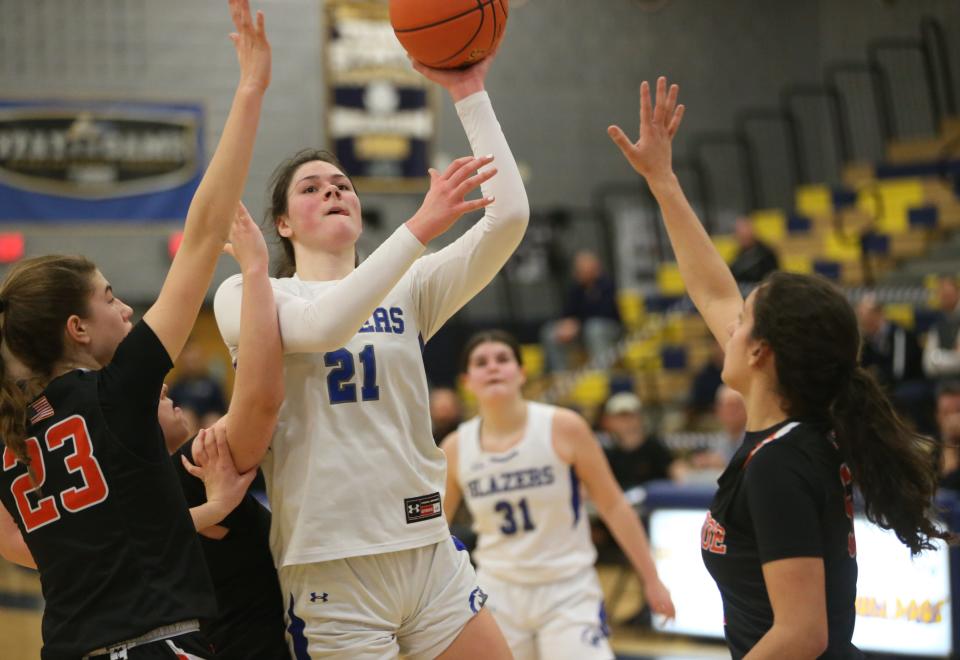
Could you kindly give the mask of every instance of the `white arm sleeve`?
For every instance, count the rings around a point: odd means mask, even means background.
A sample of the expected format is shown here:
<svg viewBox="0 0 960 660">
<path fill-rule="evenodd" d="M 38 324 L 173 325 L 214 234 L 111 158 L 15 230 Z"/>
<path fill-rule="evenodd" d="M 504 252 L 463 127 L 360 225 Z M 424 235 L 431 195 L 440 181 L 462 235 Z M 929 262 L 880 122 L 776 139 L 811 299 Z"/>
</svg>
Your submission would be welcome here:
<svg viewBox="0 0 960 660">
<path fill-rule="evenodd" d="M 494 154 L 498 173 L 481 187 L 483 195 L 495 197 L 495 201 L 486 208 L 484 217 L 458 239 L 443 249 L 419 259 L 411 270 L 414 296 L 418 304 L 418 319 L 424 342 L 428 340 L 450 317 L 489 283 L 518 246 L 525 232 L 529 217 L 529 205 L 519 170 L 498 122 L 487 92 L 478 92 L 458 102 L 456 108 L 475 156 Z"/>
<path fill-rule="evenodd" d="M 923 353 L 923 368 L 926 376 L 932 378 L 954 376 L 960 374 L 960 351 L 940 347 L 938 333 L 932 329 L 928 334 Z"/>
<path fill-rule="evenodd" d="M 349 275 L 315 297 L 309 300 L 285 291 L 274 289 L 284 353 L 322 352 L 335 349 L 347 343 L 370 316 L 375 308 L 398 282 L 425 248 L 404 225 L 400 226 L 378 249 Z M 240 334 L 240 306 L 243 280 L 239 274 L 225 280 L 217 290 L 214 301 L 214 311 L 221 334 L 234 357 Z"/>
</svg>

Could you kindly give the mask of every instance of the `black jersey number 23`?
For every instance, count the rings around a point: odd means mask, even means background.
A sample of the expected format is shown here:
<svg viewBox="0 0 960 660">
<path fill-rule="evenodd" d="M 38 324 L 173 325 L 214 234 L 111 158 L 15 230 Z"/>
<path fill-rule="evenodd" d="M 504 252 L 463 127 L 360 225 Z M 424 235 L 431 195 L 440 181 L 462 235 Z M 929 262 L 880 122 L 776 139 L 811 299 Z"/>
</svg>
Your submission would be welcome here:
<svg viewBox="0 0 960 660">
<path fill-rule="evenodd" d="M 36 491 L 41 492 L 46 478 L 46 471 L 39 441 L 36 437 L 26 438 L 25 445 L 37 483 L 32 483 L 28 472 L 16 477 L 11 484 L 11 490 L 27 534 L 61 518 L 61 509 L 74 513 L 96 505 L 108 497 L 108 487 L 99 463 L 92 452 L 93 448 L 85 421 L 80 415 L 73 415 L 51 426 L 44 435 L 44 443 L 51 456 L 62 454 L 66 468 L 71 473 L 78 473 L 83 485 L 67 488 L 55 495 L 51 494 L 40 498 L 34 507 L 28 498 L 28 494 Z M 10 448 L 5 448 L 3 455 L 3 471 L 7 472 L 17 466 L 17 460 Z M 72 452 L 64 445 L 72 439 Z"/>
</svg>

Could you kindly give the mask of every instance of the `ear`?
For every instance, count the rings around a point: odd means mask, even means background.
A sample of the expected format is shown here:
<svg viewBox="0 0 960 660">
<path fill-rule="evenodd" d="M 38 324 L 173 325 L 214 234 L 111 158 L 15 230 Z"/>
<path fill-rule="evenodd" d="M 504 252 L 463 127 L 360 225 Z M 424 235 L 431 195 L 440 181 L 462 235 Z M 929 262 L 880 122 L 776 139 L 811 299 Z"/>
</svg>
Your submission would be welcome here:
<svg viewBox="0 0 960 660">
<path fill-rule="evenodd" d="M 762 368 L 768 359 L 772 356 L 772 352 L 769 346 L 765 341 L 760 340 L 753 343 L 749 350 L 748 363 L 751 367 L 755 367 Z"/>
<path fill-rule="evenodd" d="M 65 326 L 65 334 L 68 339 L 75 343 L 84 345 L 90 343 L 91 339 L 85 321 L 77 315 L 71 315 L 67 320 Z"/>
<path fill-rule="evenodd" d="M 278 217 L 275 224 L 278 233 L 281 237 L 286 238 L 291 238 L 293 234 L 293 230 L 287 221 L 286 215 Z"/>
</svg>

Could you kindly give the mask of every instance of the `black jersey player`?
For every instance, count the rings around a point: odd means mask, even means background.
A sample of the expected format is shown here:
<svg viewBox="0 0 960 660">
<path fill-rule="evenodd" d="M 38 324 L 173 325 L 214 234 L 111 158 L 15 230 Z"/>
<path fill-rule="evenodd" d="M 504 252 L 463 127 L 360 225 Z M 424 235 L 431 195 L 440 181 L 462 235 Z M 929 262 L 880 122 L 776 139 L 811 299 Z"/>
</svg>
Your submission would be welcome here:
<svg viewBox="0 0 960 660">
<path fill-rule="evenodd" d="M 252 152 L 262 99 L 270 77 L 270 52 L 260 15 L 255 23 L 244 0 L 230 0 L 237 33 L 233 39 L 240 63 L 241 79 L 220 142 L 187 214 L 183 241 L 156 302 L 136 325 L 131 324 L 131 309 L 116 297 L 111 286 L 91 262 L 79 257 L 40 257 L 17 264 L 0 287 L 3 346 L 33 375 L 25 382 L 14 382 L 5 363 L 0 369 L 0 431 L 4 444 L 0 482 L 0 500 L 16 523 L 39 570 L 45 603 L 42 626 L 44 660 L 105 656 L 139 658 L 190 656 L 206 657 L 206 646 L 198 636 L 196 619 L 214 614 L 214 598 L 195 530 L 215 522 L 213 507 L 200 508 L 192 521 L 160 432 L 156 411 L 163 379 L 185 343 L 203 301 L 242 192 Z"/>
<path fill-rule="evenodd" d="M 930 441 L 912 434 L 901 422 L 869 373 L 858 366 L 859 336 L 855 314 L 841 291 L 820 277 L 774 272 L 744 300 L 731 274 L 686 199 L 672 168 L 671 142 L 683 115 L 676 84 L 668 91 L 665 78 L 658 79 L 655 108 L 647 82 L 641 86 L 640 139 L 633 144 L 618 126 L 607 130 L 635 170 L 645 178 L 660 207 L 686 288 L 715 338 L 725 347 L 723 381 L 744 395 L 747 411 L 747 438 L 719 480 L 719 488 L 703 526 L 701 543 L 706 565 L 719 585 L 724 607 L 727 641 L 733 656 L 757 658 L 810 657 L 848 658 L 861 656 L 851 642 L 855 612 L 856 544 L 853 529 L 853 487 L 862 493 L 868 518 L 894 531 L 913 553 L 933 548 L 933 539 L 950 537 L 929 518 L 935 486 Z"/>
</svg>

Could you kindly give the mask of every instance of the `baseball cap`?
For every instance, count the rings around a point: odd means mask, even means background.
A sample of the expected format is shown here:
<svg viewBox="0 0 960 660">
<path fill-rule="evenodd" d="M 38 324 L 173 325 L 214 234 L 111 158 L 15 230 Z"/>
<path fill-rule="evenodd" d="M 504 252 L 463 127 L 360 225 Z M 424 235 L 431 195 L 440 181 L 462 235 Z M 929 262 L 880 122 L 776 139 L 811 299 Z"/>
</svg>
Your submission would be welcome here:
<svg viewBox="0 0 960 660">
<path fill-rule="evenodd" d="M 604 407 L 604 413 L 610 415 L 634 413 L 640 413 L 642 409 L 642 403 L 638 396 L 631 392 L 624 391 L 616 394 L 609 398 Z"/>
</svg>

